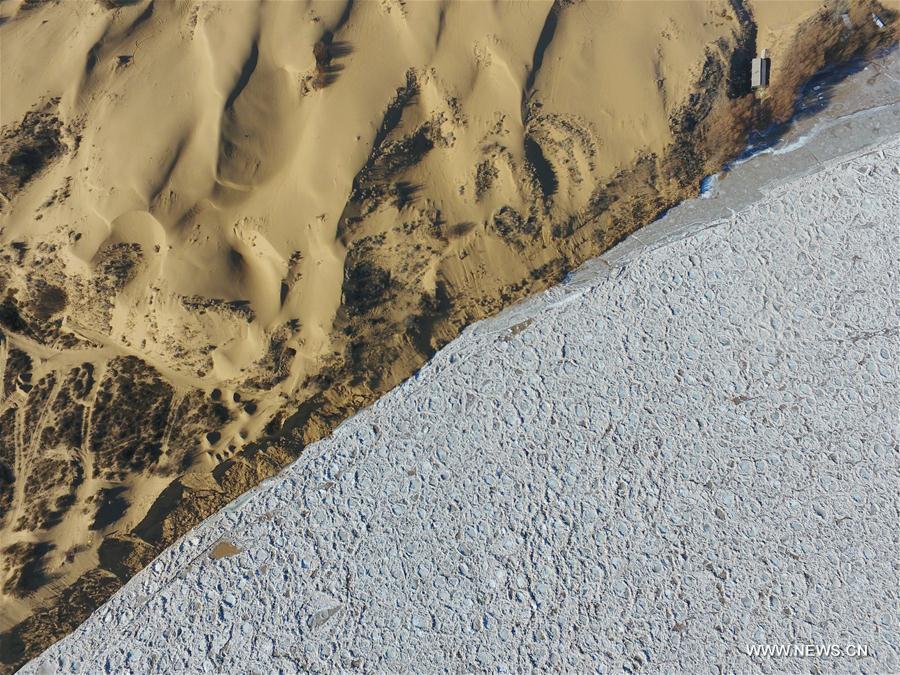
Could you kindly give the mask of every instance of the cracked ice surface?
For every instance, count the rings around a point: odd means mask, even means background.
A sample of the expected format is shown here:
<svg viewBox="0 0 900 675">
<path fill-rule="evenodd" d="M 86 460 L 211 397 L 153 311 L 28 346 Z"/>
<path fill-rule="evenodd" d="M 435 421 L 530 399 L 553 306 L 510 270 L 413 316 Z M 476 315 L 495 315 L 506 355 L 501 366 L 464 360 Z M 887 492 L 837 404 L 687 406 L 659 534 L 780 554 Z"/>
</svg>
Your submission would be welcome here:
<svg viewBox="0 0 900 675">
<path fill-rule="evenodd" d="M 649 251 L 577 287 L 563 287 L 467 330 L 414 378 L 347 422 L 288 469 L 171 547 L 80 628 L 25 669 L 63 671 L 260 672 L 310 670 L 645 670 L 658 671 L 859 669 L 883 672 L 900 670 L 898 611 L 897 284 L 900 140 L 896 139 L 777 188 L 743 212 L 681 241 Z M 869 646 L 868 658 L 751 660 L 745 650 L 748 643 L 849 643 Z M 214 559 L 207 553 L 223 539 L 242 552 Z"/>
</svg>

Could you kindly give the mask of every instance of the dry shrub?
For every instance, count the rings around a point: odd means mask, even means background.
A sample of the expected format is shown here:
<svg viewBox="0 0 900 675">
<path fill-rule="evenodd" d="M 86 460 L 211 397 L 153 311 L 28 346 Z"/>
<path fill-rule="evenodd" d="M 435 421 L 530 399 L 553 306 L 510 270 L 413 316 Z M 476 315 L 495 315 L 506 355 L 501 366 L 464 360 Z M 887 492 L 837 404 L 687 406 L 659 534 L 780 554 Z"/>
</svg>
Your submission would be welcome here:
<svg viewBox="0 0 900 675">
<path fill-rule="evenodd" d="M 785 54 L 784 61 L 791 65 L 780 69 L 768 92 L 771 120 L 777 123 L 786 121 L 793 113 L 797 93 L 805 82 L 827 65 L 847 61 L 871 53 L 874 49 L 897 41 L 897 13 L 888 9 L 875 0 L 841 0 L 820 11 L 801 25 L 791 45 Z M 871 17 L 872 12 L 876 14 L 886 23 L 882 30 L 877 27 Z M 847 12 L 854 28 L 848 29 L 840 16 Z"/>
<path fill-rule="evenodd" d="M 715 107 L 703 122 L 703 152 L 705 156 L 704 175 L 717 172 L 726 163 L 742 152 L 747 145 L 748 131 L 756 124 L 757 110 L 754 105 L 755 99 L 751 93 Z"/>
<path fill-rule="evenodd" d="M 8 198 L 13 196 L 69 149 L 63 138 L 63 125 L 56 113 L 55 107 L 58 101 L 54 99 L 40 108 L 29 111 L 17 125 L 4 129 L 0 145 L 0 191 Z"/>
<path fill-rule="evenodd" d="M 32 312 L 38 320 L 45 321 L 64 310 L 67 304 L 67 295 L 63 289 L 47 283 L 42 280 L 38 280 L 35 284 L 34 296 Z"/>
</svg>

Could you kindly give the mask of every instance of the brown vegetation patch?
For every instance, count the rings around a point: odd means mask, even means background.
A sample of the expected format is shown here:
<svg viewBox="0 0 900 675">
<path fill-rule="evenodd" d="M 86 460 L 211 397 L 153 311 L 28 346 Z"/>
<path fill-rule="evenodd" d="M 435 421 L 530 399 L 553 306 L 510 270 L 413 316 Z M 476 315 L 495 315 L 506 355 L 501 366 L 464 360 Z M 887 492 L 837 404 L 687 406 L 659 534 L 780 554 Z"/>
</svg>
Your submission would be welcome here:
<svg viewBox="0 0 900 675">
<path fill-rule="evenodd" d="M 29 111 L 18 124 L 4 130 L 0 139 L 0 190 L 6 197 L 11 198 L 20 190 L 69 149 L 63 138 L 63 124 L 55 111 L 56 101 L 52 101 L 42 107 Z"/>
<path fill-rule="evenodd" d="M 211 559 L 216 560 L 240 554 L 243 550 L 225 539 L 216 544 L 214 548 L 210 551 L 209 556 Z"/>
<path fill-rule="evenodd" d="M 162 442 L 173 392 L 172 387 L 150 366 L 135 356 L 113 358 L 100 384 L 94 406 L 91 448 L 95 456 L 94 470 L 95 476 L 108 480 L 122 479 L 133 471 L 158 470 L 162 452 Z"/>
</svg>

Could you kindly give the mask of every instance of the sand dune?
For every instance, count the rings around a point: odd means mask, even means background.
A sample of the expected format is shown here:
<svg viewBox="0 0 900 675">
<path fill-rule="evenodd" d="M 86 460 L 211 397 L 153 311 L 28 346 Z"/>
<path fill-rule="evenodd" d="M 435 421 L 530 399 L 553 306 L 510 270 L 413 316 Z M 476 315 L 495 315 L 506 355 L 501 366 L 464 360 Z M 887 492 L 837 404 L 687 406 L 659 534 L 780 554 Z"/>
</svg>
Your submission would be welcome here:
<svg viewBox="0 0 900 675">
<path fill-rule="evenodd" d="M 776 658 L 783 673 L 830 672 L 850 660 L 862 672 L 895 673 L 900 662 L 898 628 L 884 613 L 894 594 L 895 457 L 890 445 L 896 416 L 895 331 L 886 324 L 900 243 L 896 226 L 900 125 L 896 105 L 852 119 L 829 119 L 839 127 L 805 145 L 793 128 L 779 158 L 763 155 L 742 165 L 729 177 L 760 201 L 743 205 L 725 195 L 671 211 L 654 226 L 678 239 L 666 245 L 633 237 L 578 270 L 577 277 L 483 322 L 442 349 L 419 373 L 317 443 L 278 476 L 249 492 L 247 500 L 209 518 L 160 555 L 72 634 L 29 663 L 22 673 L 160 672 L 410 673 L 438 666 L 447 672 L 650 673 L 769 673 L 773 656 L 748 650 L 764 635 L 780 635 L 789 644 L 867 644 L 853 654 L 788 652 Z M 848 93 L 858 101 L 900 70 L 894 66 L 859 74 Z"/>
<path fill-rule="evenodd" d="M 686 196 L 744 146 L 748 129 L 788 115 L 797 86 L 828 62 L 841 61 L 896 40 L 895 15 L 873 0 L 770 2 L 299 2 L 29 1 L 2 6 L 0 90 L 0 251 L 0 365 L 4 374 L 0 396 L 0 623 L 25 651 L 66 630 L 184 530 L 280 467 L 348 415 L 407 377 L 465 325 L 549 284 Z M 764 46 L 775 55 L 772 84 L 764 93 L 749 92 L 747 58 Z M 874 10 L 889 26 L 879 30 L 869 16 Z"/>
</svg>

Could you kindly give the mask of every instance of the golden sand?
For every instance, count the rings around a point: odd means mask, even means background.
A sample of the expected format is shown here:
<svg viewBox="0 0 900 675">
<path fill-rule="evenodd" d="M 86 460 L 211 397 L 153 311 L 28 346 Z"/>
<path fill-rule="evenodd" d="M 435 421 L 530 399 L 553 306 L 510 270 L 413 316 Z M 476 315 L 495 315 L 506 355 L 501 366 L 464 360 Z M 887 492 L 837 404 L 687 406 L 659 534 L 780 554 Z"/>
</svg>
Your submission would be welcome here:
<svg viewBox="0 0 900 675">
<path fill-rule="evenodd" d="M 5 663 L 15 663 L 65 633 L 168 543 L 249 487 L 273 473 L 347 416 L 408 376 L 465 325 L 558 280 L 562 275 L 697 190 L 700 179 L 742 148 L 749 128 L 789 114 L 797 86 L 822 66 L 896 39 L 894 14 L 873 0 L 570 2 L 190 2 L 90 0 L 13 2 L 0 6 L 0 161 L 0 525 L 0 625 Z M 749 93 L 747 59 L 764 46 L 773 56 L 772 86 L 764 93 Z M 867 17 L 875 9 L 890 26 L 880 32 Z"/>
</svg>

